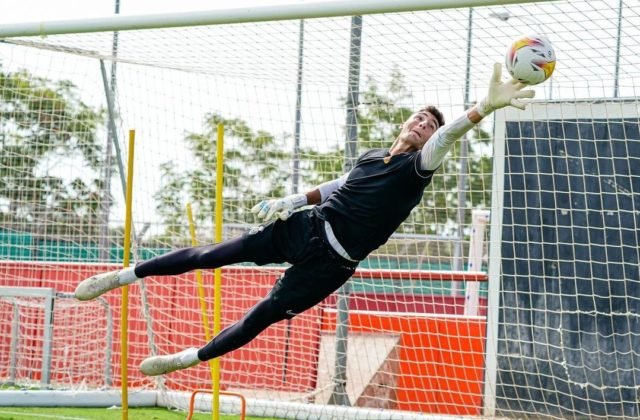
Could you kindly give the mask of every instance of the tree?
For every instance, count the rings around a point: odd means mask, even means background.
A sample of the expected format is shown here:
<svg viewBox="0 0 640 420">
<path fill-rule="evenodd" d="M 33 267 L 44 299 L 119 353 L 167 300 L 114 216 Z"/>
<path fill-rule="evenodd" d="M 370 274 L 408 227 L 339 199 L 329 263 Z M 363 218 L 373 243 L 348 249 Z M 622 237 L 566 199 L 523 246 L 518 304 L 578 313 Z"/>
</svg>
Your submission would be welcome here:
<svg viewBox="0 0 640 420">
<path fill-rule="evenodd" d="M 226 223 L 252 223 L 257 221 L 248 210 L 262 198 L 272 196 L 276 197 L 285 195 L 290 175 L 289 164 L 292 156 L 285 148 L 287 137 L 278 138 L 263 130 L 253 130 L 243 119 L 233 118 L 226 118 L 216 113 L 209 113 L 204 118 L 204 129 L 202 133 L 187 133 L 184 140 L 194 159 L 189 169 L 182 171 L 176 170 L 171 162 L 167 162 L 161 166 L 162 186 L 155 196 L 157 201 L 156 208 L 165 227 L 164 233 L 158 240 L 174 241 L 177 237 L 186 237 L 186 226 L 185 205 L 190 202 L 194 209 L 194 217 L 199 227 L 211 227 L 215 206 L 216 162 L 217 126 L 222 123 L 225 129 L 224 176 L 224 197 L 223 216 Z"/>
<path fill-rule="evenodd" d="M 96 133 L 98 125 L 103 121 L 104 111 L 90 108 L 78 98 L 75 85 L 68 81 L 52 81 L 36 77 L 26 71 L 11 72 L 5 71 L 0 66 L 0 221 L 3 227 L 19 230 L 29 230 L 38 229 L 38 233 L 57 234 L 69 233 L 70 229 L 88 234 L 95 233 L 97 212 L 99 208 L 102 183 L 99 177 L 99 169 L 102 164 L 102 150 L 98 143 Z M 69 177 L 57 176 L 47 169 L 50 163 L 57 161 L 63 157 L 86 169 L 80 174 Z"/>
<path fill-rule="evenodd" d="M 386 95 L 379 92 L 378 84 L 372 78 L 367 78 L 367 85 L 363 94 L 362 105 L 357 112 L 358 122 L 358 146 L 363 150 L 374 148 L 388 148 L 399 133 L 402 125 L 415 110 L 400 104 L 410 99 L 411 95 L 404 84 L 404 77 L 397 67 L 393 68 L 386 90 Z"/>
<path fill-rule="evenodd" d="M 404 77 L 396 66 L 392 71 L 389 83 L 386 90 L 387 96 L 380 93 L 377 83 L 369 76 L 366 80 L 366 86 L 361 95 L 361 106 L 356 110 L 358 127 L 358 149 L 362 151 L 374 148 L 390 147 L 392 140 L 398 135 L 401 124 L 414 112 L 410 108 L 397 105 L 411 97 L 404 84 Z M 312 170 L 306 174 L 305 180 L 310 185 L 315 185 L 338 177 L 342 174 L 344 159 L 344 147 L 330 152 L 322 153 L 307 151 L 306 155 L 310 158 Z"/>
</svg>

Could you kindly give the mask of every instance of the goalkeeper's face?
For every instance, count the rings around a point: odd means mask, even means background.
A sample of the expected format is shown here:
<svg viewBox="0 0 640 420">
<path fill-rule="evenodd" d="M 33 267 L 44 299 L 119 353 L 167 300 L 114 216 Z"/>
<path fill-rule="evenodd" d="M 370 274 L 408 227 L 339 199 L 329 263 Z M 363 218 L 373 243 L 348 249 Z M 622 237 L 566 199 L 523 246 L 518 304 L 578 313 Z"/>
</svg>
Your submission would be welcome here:
<svg viewBox="0 0 640 420">
<path fill-rule="evenodd" d="M 434 134 L 438 127 L 438 119 L 430 112 L 422 110 L 421 111 L 414 113 L 403 125 L 401 132 L 399 136 L 399 140 L 419 150 L 421 149 L 430 137 Z"/>
</svg>

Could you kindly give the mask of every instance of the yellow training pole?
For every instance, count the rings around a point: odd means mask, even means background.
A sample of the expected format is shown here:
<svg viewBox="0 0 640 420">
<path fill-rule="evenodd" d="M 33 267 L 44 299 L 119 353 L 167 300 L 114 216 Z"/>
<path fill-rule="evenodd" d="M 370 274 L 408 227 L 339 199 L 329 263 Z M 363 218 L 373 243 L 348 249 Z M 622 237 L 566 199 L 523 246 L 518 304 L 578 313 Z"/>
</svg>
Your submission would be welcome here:
<svg viewBox="0 0 640 420">
<path fill-rule="evenodd" d="M 198 289 L 198 292 L 200 303 L 201 314 L 205 337 L 207 341 L 211 341 L 210 323 L 208 315 L 208 311 L 202 275 L 202 271 L 198 268 L 195 272 Z M 187 202 L 186 209 L 192 246 L 197 246 L 196 233 L 191 204 Z"/>
<path fill-rule="evenodd" d="M 128 420 L 128 314 L 128 294 L 129 286 L 125 285 L 122 289 L 121 306 L 121 384 L 122 420 Z M 123 254 L 123 267 L 128 267 L 130 262 L 131 233 L 132 217 L 132 189 L 133 171 L 135 130 L 130 130 L 129 134 L 127 174 L 126 193 L 126 205 L 125 224 Z"/>
<path fill-rule="evenodd" d="M 223 216 L 222 212 L 223 172 L 223 156 L 224 150 L 223 146 L 224 128 L 222 124 L 217 124 L 216 177 L 215 212 L 215 243 L 222 242 L 222 230 Z M 214 323 L 213 328 L 214 336 L 220 332 L 221 328 L 221 269 L 217 268 L 214 272 Z M 213 406 L 214 420 L 219 420 L 220 368 L 219 358 L 213 359 Z"/>
<path fill-rule="evenodd" d="M 205 292 L 203 283 L 202 272 L 201 270 L 196 270 L 195 272 L 201 311 L 202 322 L 206 340 L 207 342 L 211 340 L 210 323 L 208 315 L 208 308 L 207 308 Z M 197 246 L 195 224 L 193 218 L 192 208 L 190 203 L 187 203 L 186 208 L 187 216 L 188 220 L 192 246 Z M 209 361 L 212 384 L 212 393 L 215 389 L 215 374 L 213 360 Z M 215 416 L 212 403 L 212 419 Z"/>
</svg>

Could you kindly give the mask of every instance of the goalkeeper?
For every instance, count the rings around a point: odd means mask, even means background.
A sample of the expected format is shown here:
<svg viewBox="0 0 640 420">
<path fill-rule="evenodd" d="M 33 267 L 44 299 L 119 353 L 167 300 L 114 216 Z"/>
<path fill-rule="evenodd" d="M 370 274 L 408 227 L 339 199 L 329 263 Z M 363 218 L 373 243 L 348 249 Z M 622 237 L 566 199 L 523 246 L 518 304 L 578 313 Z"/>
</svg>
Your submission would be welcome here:
<svg viewBox="0 0 640 420">
<path fill-rule="evenodd" d="M 151 357 L 143 361 L 139 369 L 146 375 L 159 375 L 186 368 L 223 355 L 246 344 L 269 326 L 284 319 L 290 319 L 322 301 L 351 277 L 360 261 L 385 242 L 421 200 L 423 192 L 448 151 L 457 140 L 493 111 L 509 105 L 522 109 L 527 105 L 521 99 L 534 97 L 533 90 L 522 90 L 526 85 L 514 80 L 503 82 L 501 78 L 501 64 L 495 63 L 487 96 L 446 126 L 440 111 L 432 105 L 412 114 L 389 149 L 375 149 L 362 154 L 351 171 L 304 194 L 298 194 L 279 199 L 262 201 L 252 209 L 259 219 L 268 220 L 277 215 L 276 220 L 252 229 L 242 236 L 213 245 L 180 249 L 124 269 L 96 275 L 81 282 L 76 288 L 75 297 L 80 300 L 90 300 L 108 291 L 145 277 L 175 275 L 196 269 L 210 269 L 241 262 L 252 262 L 258 265 L 287 262 L 291 265 L 277 281 L 271 291 L 238 321 L 228 327 L 201 348 L 189 348 L 175 354 Z M 300 211 L 295 210 L 308 205 L 315 207 Z"/>
</svg>

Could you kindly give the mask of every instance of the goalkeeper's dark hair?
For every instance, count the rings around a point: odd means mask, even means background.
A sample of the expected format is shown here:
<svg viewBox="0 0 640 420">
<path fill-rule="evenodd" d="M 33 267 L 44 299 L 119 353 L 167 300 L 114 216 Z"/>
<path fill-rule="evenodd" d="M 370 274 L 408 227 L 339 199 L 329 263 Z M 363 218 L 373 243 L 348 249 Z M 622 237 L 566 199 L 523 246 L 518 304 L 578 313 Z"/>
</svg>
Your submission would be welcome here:
<svg viewBox="0 0 640 420">
<path fill-rule="evenodd" d="M 427 105 L 419 111 L 417 112 L 428 112 L 432 114 L 434 116 L 438 123 L 438 128 L 443 126 L 445 123 L 444 117 L 442 113 L 436 106 L 432 105 Z"/>
</svg>

